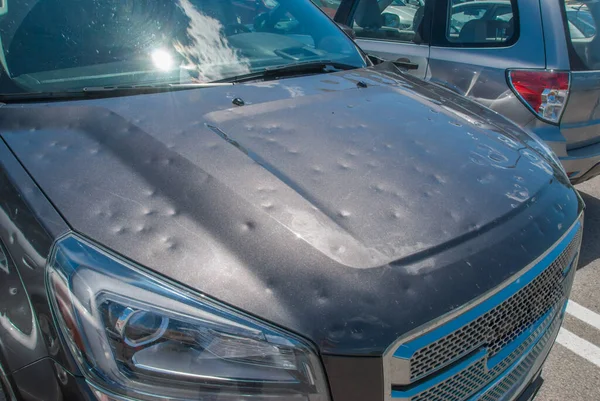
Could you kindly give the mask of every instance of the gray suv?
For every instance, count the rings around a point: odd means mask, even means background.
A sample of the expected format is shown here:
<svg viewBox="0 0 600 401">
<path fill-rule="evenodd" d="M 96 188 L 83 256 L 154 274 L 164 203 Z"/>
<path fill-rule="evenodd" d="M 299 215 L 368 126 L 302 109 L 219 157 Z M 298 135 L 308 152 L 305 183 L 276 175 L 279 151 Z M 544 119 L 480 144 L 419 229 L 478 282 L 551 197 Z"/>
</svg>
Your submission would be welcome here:
<svg viewBox="0 0 600 401">
<path fill-rule="evenodd" d="M 393 0 L 343 0 L 334 17 L 337 22 L 352 27 L 358 44 L 369 54 L 394 61 L 413 75 L 429 80 L 470 98 L 502 114 L 545 140 L 560 158 L 572 182 L 581 182 L 600 174 L 600 46 L 596 30 L 600 20 L 600 4 L 593 2 L 574 2 L 562 0 L 427 0 L 416 10 L 412 24 L 408 28 L 397 12 Z"/>
</svg>

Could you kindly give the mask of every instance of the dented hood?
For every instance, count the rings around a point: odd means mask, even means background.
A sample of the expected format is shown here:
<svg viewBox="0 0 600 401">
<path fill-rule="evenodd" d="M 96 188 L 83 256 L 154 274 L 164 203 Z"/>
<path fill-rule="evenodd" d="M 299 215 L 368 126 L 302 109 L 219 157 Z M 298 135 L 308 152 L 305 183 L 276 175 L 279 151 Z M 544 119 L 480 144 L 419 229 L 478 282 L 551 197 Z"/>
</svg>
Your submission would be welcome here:
<svg viewBox="0 0 600 401">
<path fill-rule="evenodd" d="M 233 86 L 107 99 L 0 108 L 0 129 L 4 139 L 73 229 L 138 263 L 230 305 L 297 332 L 314 341 L 323 352 L 337 354 L 379 354 L 401 334 L 480 295 L 524 267 L 557 240 L 575 220 L 580 208 L 575 193 L 556 165 L 534 150 L 537 143 L 494 113 L 435 86 L 396 74 L 385 67 Z"/>
</svg>

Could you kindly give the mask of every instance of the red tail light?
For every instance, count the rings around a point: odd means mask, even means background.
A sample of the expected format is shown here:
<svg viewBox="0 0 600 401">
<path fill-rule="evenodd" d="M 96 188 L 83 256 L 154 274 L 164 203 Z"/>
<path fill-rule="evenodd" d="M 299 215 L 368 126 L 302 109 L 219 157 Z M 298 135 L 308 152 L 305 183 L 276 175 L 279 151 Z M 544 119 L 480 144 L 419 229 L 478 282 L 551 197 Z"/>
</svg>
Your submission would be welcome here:
<svg viewBox="0 0 600 401">
<path fill-rule="evenodd" d="M 565 109 L 569 93 L 570 79 L 570 73 L 566 72 L 559 72 L 543 70 L 510 70 L 508 73 L 508 80 L 511 87 L 520 100 L 536 114 L 540 119 L 557 124 L 560 120 Z"/>
</svg>

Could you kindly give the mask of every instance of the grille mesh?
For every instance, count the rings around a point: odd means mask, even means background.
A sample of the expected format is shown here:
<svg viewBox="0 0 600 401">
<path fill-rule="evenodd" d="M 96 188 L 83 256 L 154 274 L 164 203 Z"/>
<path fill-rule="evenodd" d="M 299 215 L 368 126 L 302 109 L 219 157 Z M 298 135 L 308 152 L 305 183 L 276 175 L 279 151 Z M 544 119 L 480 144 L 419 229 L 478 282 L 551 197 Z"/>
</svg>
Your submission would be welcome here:
<svg viewBox="0 0 600 401">
<path fill-rule="evenodd" d="M 499 382 L 480 398 L 478 401 L 495 401 L 499 400 L 516 385 L 520 384 L 531 370 L 537 359 L 543 355 L 541 355 L 549 341 L 553 339 L 556 334 L 561 322 L 558 318 L 553 325 L 543 336 L 523 361 Z"/>
<path fill-rule="evenodd" d="M 514 372 L 521 372 L 530 359 L 535 360 L 540 352 L 552 337 L 551 335 L 561 323 L 560 319 L 555 318 L 555 315 L 550 315 L 525 341 L 506 358 L 490 371 L 486 372 L 484 359 L 477 361 L 456 375 L 441 383 L 413 397 L 411 401 L 462 401 L 471 396 L 497 377 L 518 359 L 529 346 L 544 332 L 542 337 L 530 353 Z M 497 399 L 496 392 L 504 393 L 501 388 L 513 386 L 509 382 L 515 382 L 520 376 L 513 379 L 504 378 L 479 401 L 492 401 Z M 510 373 L 507 377 L 513 377 Z"/>
<path fill-rule="evenodd" d="M 438 385 L 418 394 L 417 396 L 413 397 L 411 401 L 461 401 L 481 388 L 486 384 L 488 375 L 485 372 L 485 360 L 479 360 L 458 374 Z"/>
<path fill-rule="evenodd" d="M 567 288 L 564 284 L 564 271 L 577 252 L 581 238 L 581 229 L 574 239 L 549 267 L 524 288 L 501 304 L 460 329 L 441 339 L 421 349 L 414 354 L 410 361 L 411 371 L 411 380 L 414 381 L 455 360 L 483 346 L 487 348 L 489 357 L 494 356 L 509 343 L 515 339 L 553 307 L 565 298 Z"/>
</svg>

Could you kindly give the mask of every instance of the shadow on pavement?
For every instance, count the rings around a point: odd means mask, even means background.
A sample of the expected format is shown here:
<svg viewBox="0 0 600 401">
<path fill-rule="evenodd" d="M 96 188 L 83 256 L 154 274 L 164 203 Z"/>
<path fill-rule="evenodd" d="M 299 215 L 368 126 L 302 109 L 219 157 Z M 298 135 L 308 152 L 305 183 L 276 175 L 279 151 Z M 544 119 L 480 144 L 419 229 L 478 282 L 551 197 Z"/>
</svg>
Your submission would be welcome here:
<svg viewBox="0 0 600 401">
<path fill-rule="evenodd" d="M 583 241 L 578 269 L 583 268 L 592 262 L 600 258 L 600 199 L 581 191 L 579 191 L 587 206 L 585 213 Z"/>
</svg>

